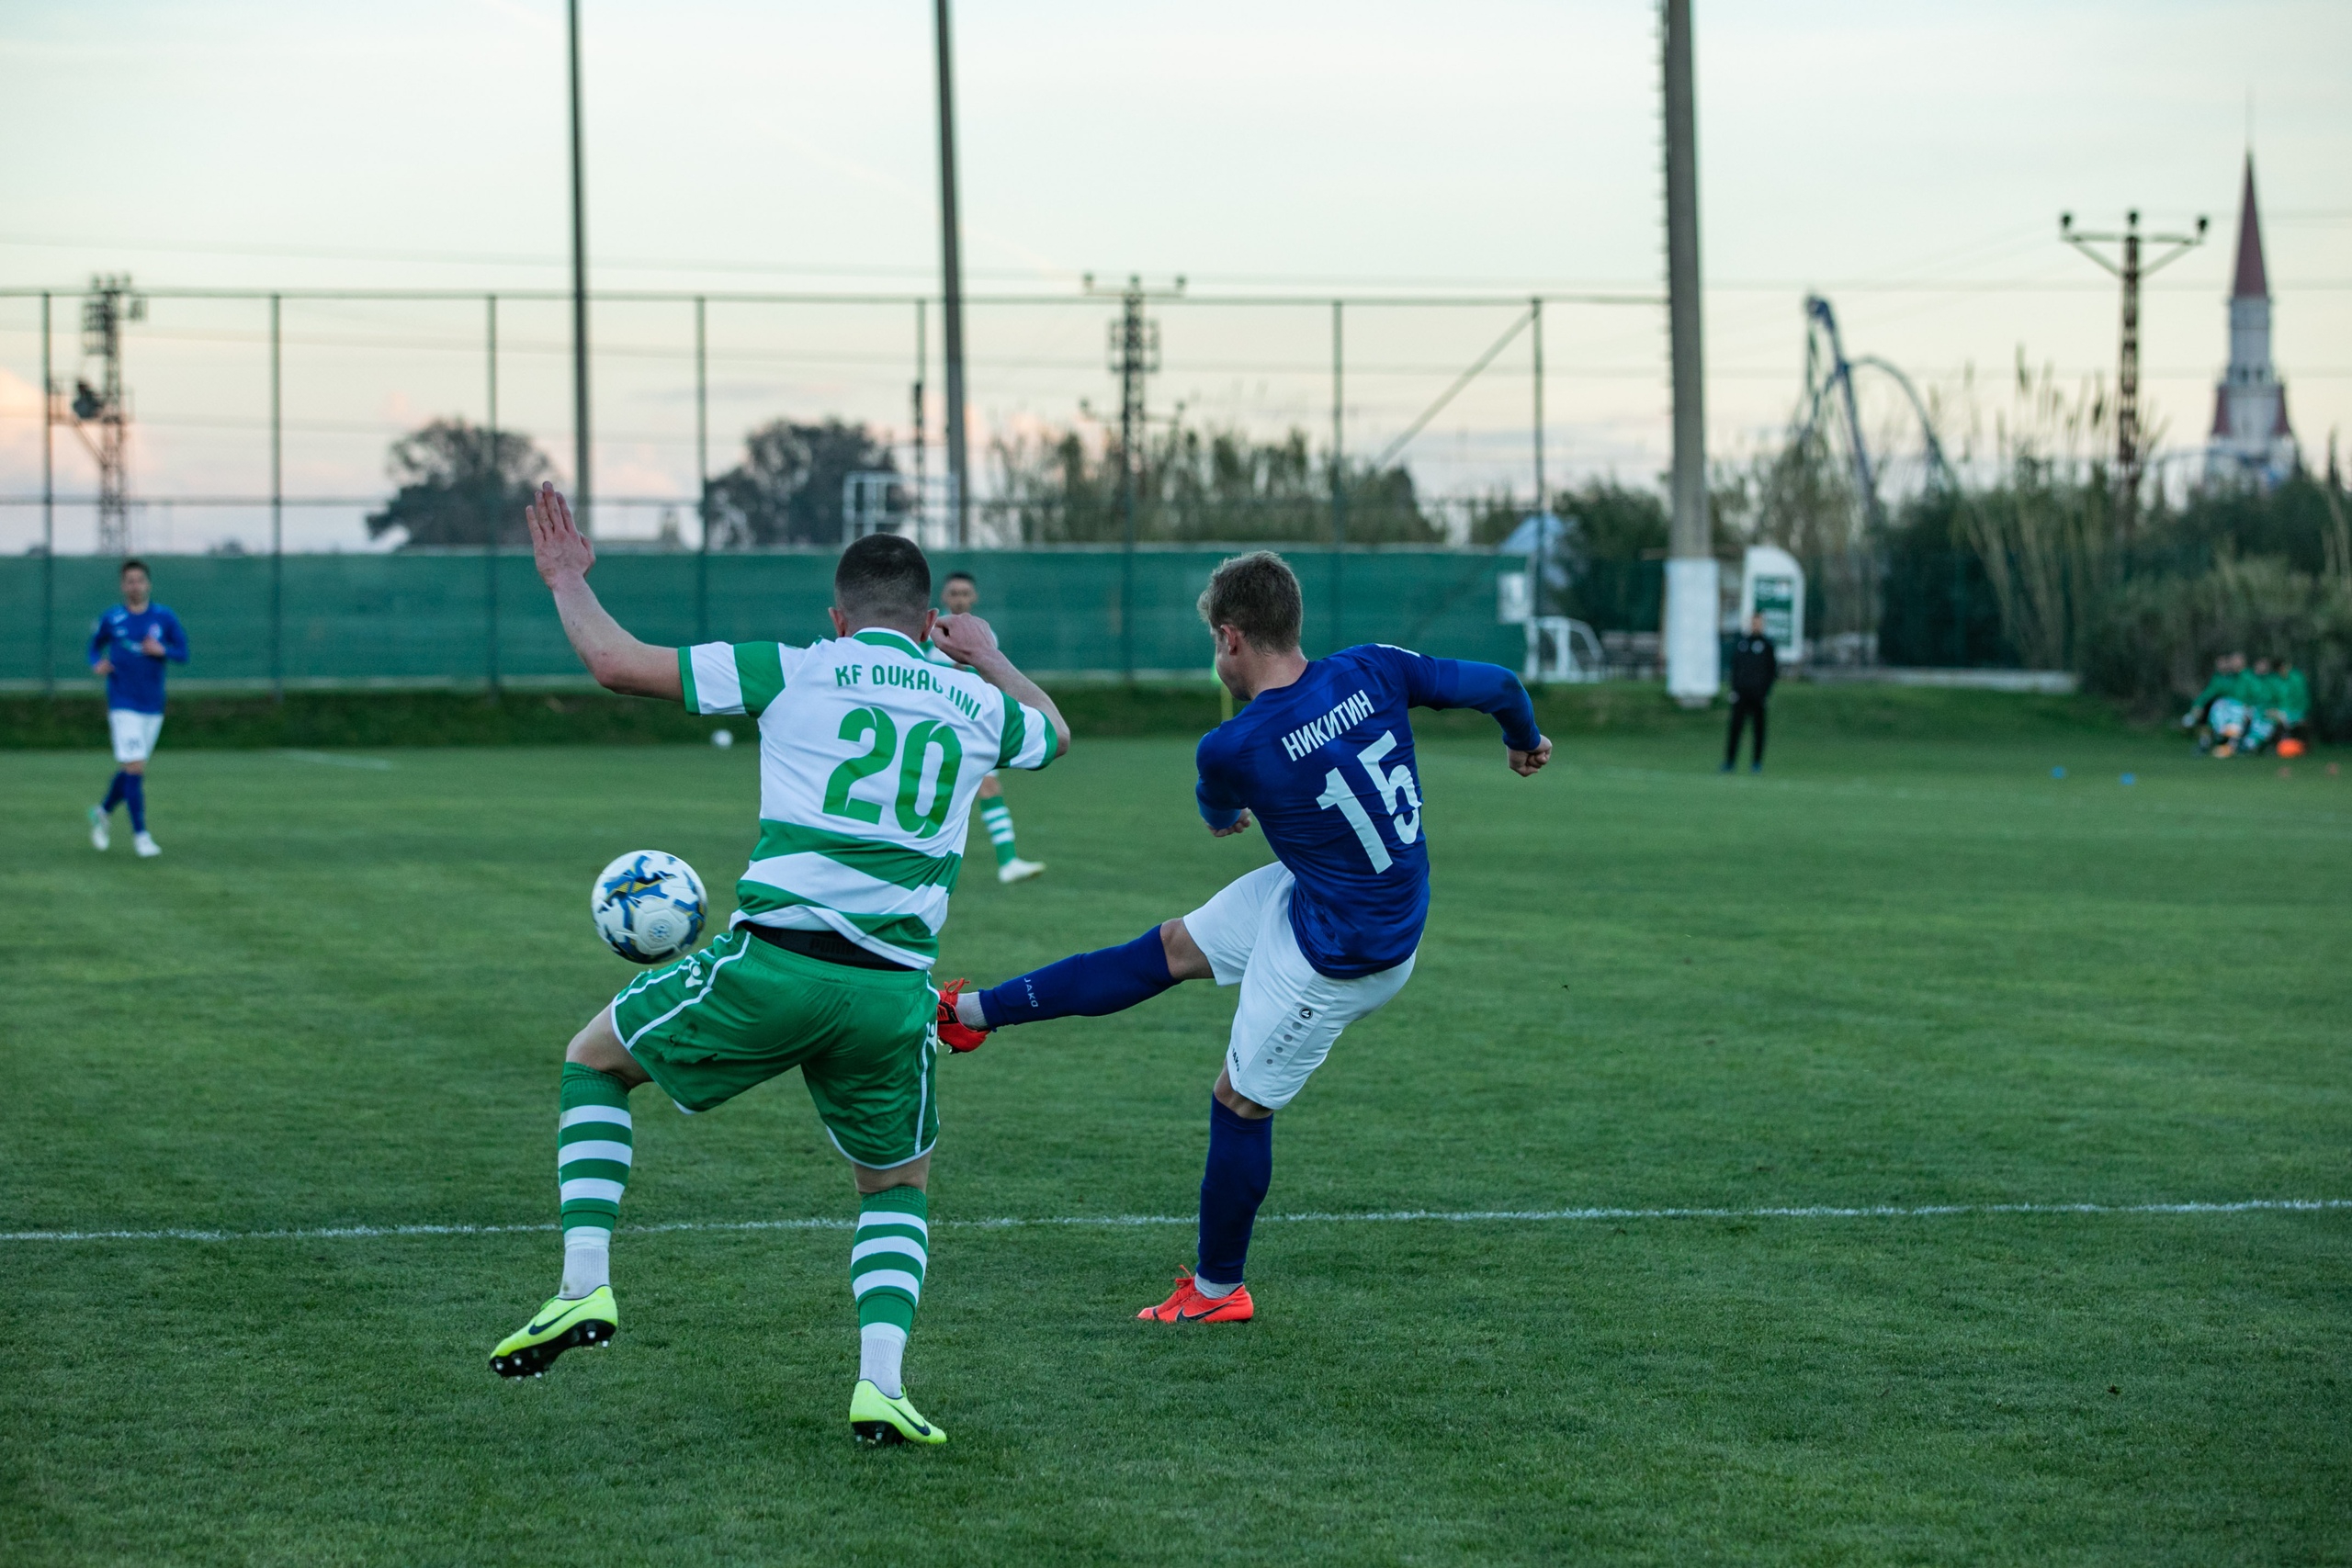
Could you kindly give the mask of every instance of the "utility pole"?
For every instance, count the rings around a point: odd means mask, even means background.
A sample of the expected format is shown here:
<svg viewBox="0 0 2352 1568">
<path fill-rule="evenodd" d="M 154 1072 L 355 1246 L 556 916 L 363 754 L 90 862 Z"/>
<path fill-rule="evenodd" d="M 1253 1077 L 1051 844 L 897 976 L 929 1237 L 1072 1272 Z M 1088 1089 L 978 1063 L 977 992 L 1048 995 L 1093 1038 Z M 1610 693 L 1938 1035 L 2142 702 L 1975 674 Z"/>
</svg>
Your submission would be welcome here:
<svg viewBox="0 0 2352 1568">
<path fill-rule="evenodd" d="M 1146 438 L 1146 377 L 1160 369 L 1159 323 L 1144 313 L 1148 300 L 1182 297 L 1185 281 L 1178 276 L 1171 290 L 1146 290 L 1138 276 L 1131 276 L 1124 288 L 1116 291 L 1122 314 L 1107 325 L 1109 367 L 1120 379 L 1120 497 L 1124 548 L 1121 602 L 1122 669 L 1130 681 L 1134 674 L 1134 553 L 1136 542 L 1136 504 Z M 1113 290 L 1096 288 L 1091 273 L 1082 278 L 1087 294 L 1110 294 Z"/>
<path fill-rule="evenodd" d="M 960 243 L 952 79 L 952 52 L 948 0 L 934 0 L 934 19 L 942 215 L 944 348 L 945 373 L 947 467 L 954 545 L 967 547 L 970 533 Z"/>
<path fill-rule="evenodd" d="M 122 367 L 122 329 L 126 322 L 145 320 L 146 299 L 131 293 L 128 275 L 95 275 L 83 307 L 83 355 L 100 360 L 98 386 L 79 377 L 69 407 L 77 434 L 96 464 L 99 480 L 98 551 L 101 555 L 128 556 L 131 547 L 128 513 L 127 412 Z"/>
<path fill-rule="evenodd" d="M 2071 212 L 2061 214 L 2061 241 L 2071 245 L 2121 280 L 2121 332 L 2117 389 L 2116 511 L 2119 523 L 2128 533 L 2135 517 L 2143 469 L 2139 414 L 2139 329 L 2141 280 L 2200 244 L 2210 225 L 2206 216 L 2197 218 L 2193 234 L 2142 234 L 2138 209 L 2131 209 L 2121 232 L 2091 233 L 2075 230 Z M 2153 260 L 2143 260 L 2143 244 L 2172 246 Z M 2113 260 L 2094 246 L 2120 244 L 2120 256 Z"/>
<path fill-rule="evenodd" d="M 568 0 L 572 270 L 573 386 L 575 450 L 574 480 L 575 518 L 582 532 L 590 532 L 592 517 L 591 446 L 587 293 L 584 213 L 584 176 L 579 0 Z"/>
<path fill-rule="evenodd" d="M 1673 403 L 1672 507 L 1665 591 L 1664 653 L 1668 694 L 1685 706 L 1702 706 L 1713 701 L 1720 686 L 1720 592 L 1718 565 L 1713 555 L 1706 489 L 1701 281 L 1690 0 L 1663 0 L 1663 79 L 1670 347 Z"/>
<path fill-rule="evenodd" d="M 928 511 L 927 468 L 927 426 L 925 402 L 925 378 L 927 372 L 927 301 L 920 298 L 915 300 L 915 330 L 916 363 L 911 392 L 913 422 L 913 449 L 915 538 L 922 543 L 924 520 Z"/>
</svg>

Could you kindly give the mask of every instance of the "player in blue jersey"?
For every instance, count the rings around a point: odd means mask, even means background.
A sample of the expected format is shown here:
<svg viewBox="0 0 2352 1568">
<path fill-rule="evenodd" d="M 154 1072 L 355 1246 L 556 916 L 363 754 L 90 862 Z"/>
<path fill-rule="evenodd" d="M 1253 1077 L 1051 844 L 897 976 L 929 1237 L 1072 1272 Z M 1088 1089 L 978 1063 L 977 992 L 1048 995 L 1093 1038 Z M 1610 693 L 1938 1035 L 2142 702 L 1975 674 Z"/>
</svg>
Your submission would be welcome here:
<svg viewBox="0 0 2352 1568">
<path fill-rule="evenodd" d="M 189 654 L 185 630 L 173 611 L 151 602 L 151 575 L 144 562 L 130 558 L 119 568 L 121 604 L 108 608 L 94 625 L 88 649 L 89 668 L 107 682 L 107 715 L 118 768 L 103 803 L 88 810 L 91 842 L 100 852 L 109 848 L 109 815 L 118 804 L 128 806 L 136 853 L 150 858 L 162 852 L 146 829 L 143 774 L 164 724 L 165 663 L 186 663 Z"/>
<path fill-rule="evenodd" d="M 1213 1090 L 1195 1271 L 1179 1276 L 1173 1294 L 1137 1316 L 1160 1321 L 1244 1322 L 1255 1310 L 1243 1280 L 1248 1243 L 1271 1177 L 1271 1118 L 1295 1097 L 1346 1027 L 1393 998 L 1410 976 L 1428 907 L 1428 855 L 1408 708 L 1476 707 L 1498 718 L 1513 772 L 1529 776 L 1549 762 L 1551 750 L 1519 680 L 1498 665 L 1435 659 L 1385 645 L 1358 646 L 1311 662 L 1299 650 L 1303 602 L 1297 580 L 1279 556 L 1261 551 L 1222 562 L 1199 602 L 1215 638 L 1217 676 L 1247 706 L 1199 743 L 1196 799 L 1210 831 L 1220 838 L 1247 831 L 1254 813 L 1279 861 L 1241 876 L 1193 913 L 1165 922 L 1124 945 L 1078 955 L 974 994 L 956 982 L 942 990 L 940 1037 L 958 1051 L 975 1048 L 993 1028 L 1071 1015 L 1098 1016 L 1133 1006 L 1182 980 L 1206 978 L 1242 988 L 1223 1066 Z"/>
</svg>

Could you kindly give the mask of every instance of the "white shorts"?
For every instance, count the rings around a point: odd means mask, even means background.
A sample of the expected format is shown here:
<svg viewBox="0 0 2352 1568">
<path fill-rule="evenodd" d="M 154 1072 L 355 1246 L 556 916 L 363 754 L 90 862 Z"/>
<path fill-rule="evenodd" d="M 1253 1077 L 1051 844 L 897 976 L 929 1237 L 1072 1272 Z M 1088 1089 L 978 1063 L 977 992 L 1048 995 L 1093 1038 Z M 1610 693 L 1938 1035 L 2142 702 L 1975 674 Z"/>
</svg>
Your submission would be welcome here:
<svg viewBox="0 0 2352 1568">
<path fill-rule="evenodd" d="M 152 756 L 164 722 L 164 715 L 109 709 L 108 716 L 114 755 L 119 763 L 144 762 Z"/>
<path fill-rule="evenodd" d="M 1212 965 L 1216 985 L 1242 987 L 1226 1059 L 1226 1072 L 1234 1089 L 1257 1104 L 1277 1111 L 1294 1099 L 1347 1025 L 1377 1010 L 1401 989 L 1415 966 L 1413 956 L 1378 974 L 1354 978 L 1332 978 L 1314 970 L 1299 948 L 1289 918 L 1295 878 L 1277 862 L 1238 879 L 1182 919 L 1185 928 Z"/>
</svg>

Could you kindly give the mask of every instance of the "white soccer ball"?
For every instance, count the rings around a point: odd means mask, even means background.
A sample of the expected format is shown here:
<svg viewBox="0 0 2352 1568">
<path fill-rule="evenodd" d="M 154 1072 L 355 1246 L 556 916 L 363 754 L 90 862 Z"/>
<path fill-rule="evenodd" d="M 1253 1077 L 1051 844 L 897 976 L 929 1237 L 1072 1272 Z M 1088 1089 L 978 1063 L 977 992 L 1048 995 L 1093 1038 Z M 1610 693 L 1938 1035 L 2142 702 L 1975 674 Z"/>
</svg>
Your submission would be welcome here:
<svg viewBox="0 0 2352 1568">
<path fill-rule="evenodd" d="M 711 733 L 711 742 L 716 749 L 726 750 L 732 747 L 735 738 L 733 732 L 726 728 L 718 728 Z"/>
<path fill-rule="evenodd" d="M 592 913 L 598 934 L 618 955 L 639 964 L 657 964 L 691 949 L 701 933 L 708 906 L 703 885 L 692 867 L 678 857 L 662 852 L 639 851 L 617 857 L 600 873 L 592 889 Z"/>
</svg>

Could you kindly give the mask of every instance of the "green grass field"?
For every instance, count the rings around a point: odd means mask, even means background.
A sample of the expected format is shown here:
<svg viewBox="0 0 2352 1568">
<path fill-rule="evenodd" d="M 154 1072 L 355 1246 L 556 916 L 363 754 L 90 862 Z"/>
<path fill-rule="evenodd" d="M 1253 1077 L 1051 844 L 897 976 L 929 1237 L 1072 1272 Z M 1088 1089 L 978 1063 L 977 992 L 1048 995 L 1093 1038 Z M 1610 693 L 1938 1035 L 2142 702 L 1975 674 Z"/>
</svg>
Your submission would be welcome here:
<svg viewBox="0 0 2352 1568">
<path fill-rule="evenodd" d="M 842 1421 L 855 1356 L 842 1231 L 744 1223 L 846 1219 L 849 1184 L 797 1084 L 785 1079 L 692 1122 L 639 1094 L 637 1168 L 615 1254 L 622 1338 L 520 1385 L 492 1378 L 485 1355 L 556 1280 L 552 1121 L 560 1043 L 626 976 L 587 929 L 589 876 L 621 849 L 671 848 L 725 889 L 749 847 L 753 759 L 703 748 L 403 750 L 368 755 L 164 750 L 152 778 L 158 862 L 90 852 L 77 818 L 108 771 L 97 753 L 11 752 L 0 771 L 14 885 L 0 1141 L 0 1562 L 271 1563 L 2342 1562 L 2352 1559 L 2352 1208 L 2119 1213 L 2137 1205 L 2352 1199 L 2352 776 L 2199 762 L 2175 742 L 2043 722 L 1961 742 L 1810 731 L 1794 704 L 1770 774 L 1720 778 L 1696 728 L 1579 739 L 1532 783 L 1451 728 L 1423 750 L 1437 895 L 1418 974 L 1398 1002 L 1351 1032 L 1277 1128 L 1275 1186 L 1252 1258 L 1253 1325 L 1178 1332 L 1130 1321 L 1191 1253 L 1186 1223 L 979 1224 L 1189 1214 L 1230 995 L 1189 986 L 1121 1019 L 1038 1025 L 944 1065 L 932 1276 L 908 1363 L 911 1392 L 954 1435 L 940 1451 L 856 1451 Z M 1102 740 L 1011 788 L 1025 849 L 1053 871 L 1013 890 L 967 876 L 948 930 L 944 972 L 992 979 L 1182 912 L 1266 852 L 1200 831 L 1182 740 Z M 1976 1205 L 1940 1215 L 1351 1219 L 1401 1211 L 1762 1210 Z M 175 1230 L 219 1239 L 26 1239 L 55 1233 Z M 513 1228 L 440 1235 L 320 1235 L 403 1224 Z M 1986 1213 L 2003 1204 L 2111 1206 L 2107 1213 Z"/>
</svg>

